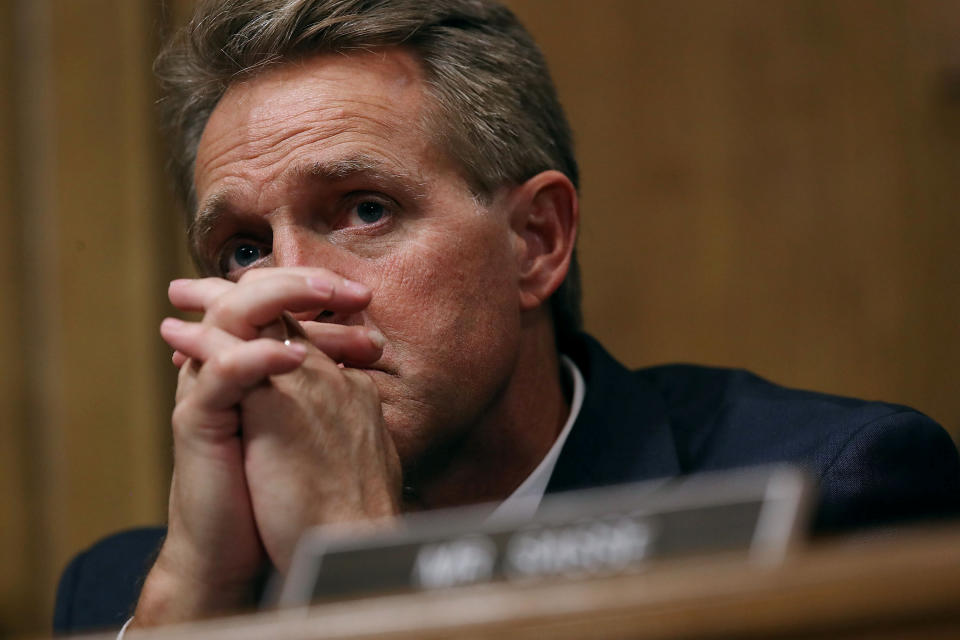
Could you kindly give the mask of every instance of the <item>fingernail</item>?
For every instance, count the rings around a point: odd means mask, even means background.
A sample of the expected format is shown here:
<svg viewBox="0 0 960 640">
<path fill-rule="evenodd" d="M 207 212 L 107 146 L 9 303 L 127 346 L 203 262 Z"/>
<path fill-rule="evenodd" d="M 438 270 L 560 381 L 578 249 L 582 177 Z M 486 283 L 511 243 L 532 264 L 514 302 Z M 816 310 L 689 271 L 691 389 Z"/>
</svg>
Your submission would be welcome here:
<svg viewBox="0 0 960 640">
<path fill-rule="evenodd" d="M 368 336 L 371 341 L 375 346 L 379 348 L 383 348 L 386 342 L 386 340 L 382 333 L 377 330 L 368 330 Z"/>
<path fill-rule="evenodd" d="M 161 328 L 177 329 L 181 327 L 185 324 L 183 321 L 172 317 L 168 317 L 163 319 L 161 323 Z"/>
<path fill-rule="evenodd" d="M 345 288 L 353 293 L 357 295 L 364 296 L 370 293 L 369 288 L 365 285 L 361 283 L 345 279 L 343 283 Z"/>
<path fill-rule="evenodd" d="M 303 356 L 307 354 L 307 349 L 306 345 L 300 342 L 295 341 L 285 340 L 284 344 L 288 349 L 294 353 L 299 356 Z"/>
<path fill-rule="evenodd" d="M 309 277 L 307 280 L 307 284 L 319 292 L 328 295 L 333 293 L 334 287 L 332 283 L 327 278 L 313 277 Z"/>
<path fill-rule="evenodd" d="M 168 288 L 179 285 L 189 282 L 189 279 L 185 279 L 181 278 L 179 279 L 175 279 L 170 281 Z"/>
</svg>

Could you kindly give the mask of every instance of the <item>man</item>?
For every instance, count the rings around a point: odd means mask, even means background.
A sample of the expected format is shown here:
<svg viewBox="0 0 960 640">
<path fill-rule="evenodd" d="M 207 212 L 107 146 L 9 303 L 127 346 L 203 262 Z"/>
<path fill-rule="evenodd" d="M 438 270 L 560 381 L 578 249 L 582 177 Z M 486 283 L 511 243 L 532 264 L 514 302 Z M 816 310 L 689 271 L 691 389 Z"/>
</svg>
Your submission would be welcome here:
<svg viewBox="0 0 960 640">
<path fill-rule="evenodd" d="M 296 539 L 310 526 L 341 522 L 360 529 L 387 527 L 405 511 L 487 502 L 531 516 L 543 493 L 782 460 L 802 463 L 822 481 L 823 499 L 817 522 L 821 531 L 957 512 L 960 481 L 956 451 L 940 427 L 909 409 L 781 389 L 745 373 L 675 366 L 628 373 L 580 330 L 575 240 L 578 223 L 577 172 L 567 125 L 541 56 L 528 35 L 505 8 L 479 0 L 219 0 L 201 3 L 193 21 L 160 58 L 166 112 L 175 142 L 174 166 L 189 216 L 191 248 L 205 279 L 173 281 L 168 296 L 179 309 L 202 313 L 201 322 L 165 321 L 160 329 L 180 370 L 173 424 L 175 463 L 166 535 L 154 530 L 116 536 L 75 560 L 62 581 L 55 624 L 64 631 L 123 622 L 136 600 L 132 627 L 147 627 L 227 613 L 252 605 L 265 568 L 287 570 Z"/>
</svg>

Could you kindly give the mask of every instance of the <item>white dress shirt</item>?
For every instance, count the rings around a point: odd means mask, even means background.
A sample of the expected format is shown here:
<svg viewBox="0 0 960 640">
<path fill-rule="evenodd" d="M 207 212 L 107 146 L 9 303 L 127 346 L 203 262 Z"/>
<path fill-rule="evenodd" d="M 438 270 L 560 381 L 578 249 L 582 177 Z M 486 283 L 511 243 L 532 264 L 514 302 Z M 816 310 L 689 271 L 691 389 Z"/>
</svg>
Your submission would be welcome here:
<svg viewBox="0 0 960 640">
<path fill-rule="evenodd" d="M 535 469 L 510 496 L 505 499 L 488 518 L 488 522 L 495 522 L 504 519 L 528 519 L 534 515 L 544 495 L 563 446 L 580 412 L 585 394 L 585 382 L 581 372 L 572 360 L 565 355 L 561 355 L 561 362 L 573 385 L 573 389 L 569 415 L 560 433 L 551 448 Z"/>
</svg>

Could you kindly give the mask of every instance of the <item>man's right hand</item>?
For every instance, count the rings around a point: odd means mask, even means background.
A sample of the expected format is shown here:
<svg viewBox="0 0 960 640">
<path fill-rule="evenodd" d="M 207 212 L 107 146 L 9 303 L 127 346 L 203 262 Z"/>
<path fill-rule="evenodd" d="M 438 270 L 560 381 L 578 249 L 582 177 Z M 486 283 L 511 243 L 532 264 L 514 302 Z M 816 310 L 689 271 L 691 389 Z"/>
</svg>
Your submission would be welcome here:
<svg viewBox="0 0 960 640">
<path fill-rule="evenodd" d="M 213 615 L 252 605 L 252 586 L 264 567 L 266 558 L 251 500 L 245 468 L 245 450 L 240 404 L 254 389 L 263 389 L 270 377 L 297 371 L 313 346 L 257 337 L 286 311 L 313 318 L 322 311 L 350 314 L 362 310 L 369 302 L 370 292 L 356 286 L 346 286 L 343 278 L 320 269 L 268 270 L 253 272 L 237 284 L 217 279 L 172 282 L 169 297 L 181 309 L 205 312 L 200 324 L 168 319 L 160 326 L 164 338 L 177 350 L 180 370 L 173 424 L 175 463 L 170 499 L 168 535 L 143 588 L 133 626 L 149 626 Z M 310 340 L 334 359 L 368 364 L 380 357 L 380 347 L 363 327 L 308 323 Z"/>
</svg>

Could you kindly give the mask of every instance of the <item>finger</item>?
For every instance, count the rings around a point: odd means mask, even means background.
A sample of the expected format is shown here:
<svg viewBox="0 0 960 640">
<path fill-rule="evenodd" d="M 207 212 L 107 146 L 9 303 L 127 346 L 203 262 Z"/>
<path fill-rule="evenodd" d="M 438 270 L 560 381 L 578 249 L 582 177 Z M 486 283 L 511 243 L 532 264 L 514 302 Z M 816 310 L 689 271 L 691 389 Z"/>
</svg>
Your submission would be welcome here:
<svg viewBox="0 0 960 640">
<path fill-rule="evenodd" d="M 275 274 L 281 272 L 308 278 L 314 277 L 331 279 L 335 282 L 342 285 L 347 286 L 351 281 L 344 277 L 328 269 L 320 267 L 281 267 L 283 268 L 252 269 L 244 273 L 241 280 L 246 281 L 255 281 L 264 278 L 271 278 Z M 365 288 L 364 285 L 359 285 Z"/>
<path fill-rule="evenodd" d="M 210 308 L 217 299 L 239 284 L 244 285 L 284 276 L 288 278 L 298 278 L 308 283 L 316 281 L 316 288 L 325 291 L 329 288 L 326 282 L 332 285 L 333 293 L 330 299 L 330 308 L 339 311 L 349 312 L 362 309 L 369 301 L 370 290 L 364 285 L 348 280 L 326 269 L 301 267 L 277 269 L 255 269 L 245 273 L 237 284 L 221 278 L 181 279 L 172 281 L 168 289 L 168 296 L 173 305 L 185 311 L 204 311 Z M 310 301 L 304 311 L 315 309 Z"/>
<path fill-rule="evenodd" d="M 178 279 L 171 281 L 168 287 L 168 298 L 175 307 L 183 311 L 200 312 L 204 311 L 206 307 L 204 301 L 208 300 L 212 301 L 237 284 L 221 278 L 208 277 L 199 279 Z"/>
<path fill-rule="evenodd" d="M 219 297 L 206 307 L 205 323 L 217 326 L 232 334 L 244 339 L 257 337 L 261 328 L 274 322 L 283 311 L 318 314 L 324 310 L 350 313 L 362 310 L 370 302 L 370 291 L 361 285 L 355 284 L 346 285 L 341 278 L 339 283 L 328 278 L 308 277 L 282 272 L 272 277 L 263 277 L 242 282 Z"/>
<path fill-rule="evenodd" d="M 202 363 L 213 357 L 219 352 L 229 349 L 242 341 L 238 338 L 214 327 L 195 322 L 188 322 L 175 318 L 165 318 L 162 322 L 160 328 L 161 335 L 166 342 L 185 358 L 191 358 Z"/>
<path fill-rule="evenodd" d="M 173 363 L 176 368 L 181 368 L 187 361 L 189 357 L 179 351 L 175 350 L 174 351 L 171 358 Z"/>
<path fill-rule="evenodd" d="M 193 385 L 191 396 L 191 407 L 201 412 L 214 413 L 230 408 L 238 404 L 247 390 L 261 383 L 271 376 L 288 373 L 298 368 L 305 358 L 309 347 L 299 342 L 284 343 L 268 339 L 259 339 L 250 341 L 239 341 L 231 348 L 220 352 L 202 365 Z"/>
<path fill-rule="evenodd" d="M 315 322 L 302 322 L 301 325 L 306 333 L 308 341 L 334 361 L 338 363 L 345 362 L 354 366 L 360 366 L 372 364 L 381 357 L 385 340 L 383 336 L 379 331 L 360 326 L 348 326 L 336 324 Z"/>
<path fill-rule="evenodd" d="M 176 318 L 166 318 L 161 324 L 160 331 L 162 336 L 169 345 L 175 349 L 172 359 L 176 367 L 182 367 L 190 358 L 201 363 L 213 357 L 219 352 L 224 351 L 238 344 L 242 340 L 215 327 L 194 322 L 186 322 Z M 291 319 L 284 319 L 291 325 L 290 333 L 280 336 L 263 336 L 282 341 L 286 338 L 306 337 L 299 323 Z"/>
<path fill-rule="evenodd" d="M 283 312 L 278 319 L 260 330 L 260 337 L 269 338 L 282 341 L 287 339 L 302 338 L 307 338 L 300 323 L 294 319 L 292 315 L 287 312 Z"/>
<path fill-rule="evenodd" d="M 183 366 L 181 366 L 178 372 L 178 378 L 175 399 L 178 403 L 189 394 L 192 389 L 199 371 L 199 364 L 194 361 L 187 359 Z"/>
</svg>

